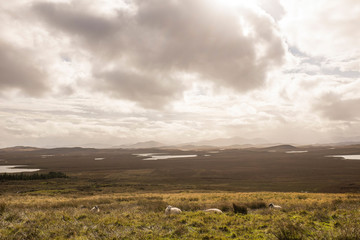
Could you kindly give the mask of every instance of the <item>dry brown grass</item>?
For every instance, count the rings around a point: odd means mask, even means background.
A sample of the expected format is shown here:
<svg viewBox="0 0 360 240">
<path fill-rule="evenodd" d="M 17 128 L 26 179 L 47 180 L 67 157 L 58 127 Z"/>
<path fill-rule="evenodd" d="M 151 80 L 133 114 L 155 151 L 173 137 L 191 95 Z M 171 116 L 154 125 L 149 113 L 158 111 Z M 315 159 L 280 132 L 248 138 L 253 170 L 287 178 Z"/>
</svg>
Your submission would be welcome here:
<svg viewBox="0 0 360 240">
<path fill-rule="evenodd" d="M 324 194 L 272 193 L 268 192 L 250 193 L 233 193 L 219 192 L 211 193 L 179 192 L 177 193 L 121 193 L 86 196 L 56 196 L 2 195 L 0 201 L 1 218 L 0 223 L 0 239 L 117 239 L 121 238 L 134 239 L 179 239 L 183 238 L 194 239 L 228 238 L 269 239 L 358 239 L 359 234 L 360 204 L 360 195 L 354 194 Z M 234 202 L 250 206 L 256 206 L 272 202 L 284 206 L 281 210 L 265 208 L 248 208 L 248 215 L 243 215 L 234 214 L 231 208 L 223 214 L 214 214 L 198 211 L 209 207 L 224 208 Z M 164 211 L 167 204 L 181 208 L 183 213 L 176 216 L 165 216 Z M 95 204 L 101 208 L 99 213 L 89 211 Z"/>
</svg>

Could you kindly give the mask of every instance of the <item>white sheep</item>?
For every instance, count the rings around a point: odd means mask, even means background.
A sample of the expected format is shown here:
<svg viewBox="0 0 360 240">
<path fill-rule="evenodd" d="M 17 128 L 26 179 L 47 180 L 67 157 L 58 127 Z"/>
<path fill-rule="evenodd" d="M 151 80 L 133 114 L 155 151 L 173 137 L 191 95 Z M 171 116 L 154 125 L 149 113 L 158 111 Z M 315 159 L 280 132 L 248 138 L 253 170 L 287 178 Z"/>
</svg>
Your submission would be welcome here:
<svg viewBox="0 0 360 240">
<path fill-rule="evenodd" d="M 179 208 L 173 207 L 169 205 L 165 210 L 165 214 L 167 215 L 176 214 L 180 214 L 182 212 Z"/>
<path fill-rule="evenodd" d="M 98 206 L 97 205 L 95 206 L 90 210 L 93 212 L 100 212 L 100 210 Z"/>
<path fill-rule="evenodd" d="M 275 204 L 271 203 L 269 204 L 269 208 L 279 209 L 283 208 L 282 207 L 278 205 L 273 205 Z"/>
<path fill-rule="evenodd" d="M 212 208 L 204 210 L 204 212 L 209 212 L 220 213 L 224 213 L 219 209 L 215 208 Z"/>
</svg>

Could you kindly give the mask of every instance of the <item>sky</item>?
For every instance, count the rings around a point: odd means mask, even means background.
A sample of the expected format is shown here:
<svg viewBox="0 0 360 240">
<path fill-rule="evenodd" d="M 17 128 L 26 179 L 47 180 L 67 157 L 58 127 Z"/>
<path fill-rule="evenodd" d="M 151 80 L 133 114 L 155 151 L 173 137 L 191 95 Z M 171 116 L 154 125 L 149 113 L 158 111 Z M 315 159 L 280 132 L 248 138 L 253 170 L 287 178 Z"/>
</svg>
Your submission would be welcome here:
<svg viewBox="0 0 360 240">
<path fill-rule="evenodd" d="M 77 0 L 13 0 L 0 2 L 0 147 L 19 145 L 46 147 L 59 146 L 84 146 L 88 144 L 115 146 L 142 141 L 154 140 L 168 144 L 186 143 L 221 138 L 241 137 L 247 139 L 260 138 L 267 142 L 309 144 L 351 141 L 360 141 L 360 0 L 252 0 L 99 0 L 95 1 Z"/>
</svg>

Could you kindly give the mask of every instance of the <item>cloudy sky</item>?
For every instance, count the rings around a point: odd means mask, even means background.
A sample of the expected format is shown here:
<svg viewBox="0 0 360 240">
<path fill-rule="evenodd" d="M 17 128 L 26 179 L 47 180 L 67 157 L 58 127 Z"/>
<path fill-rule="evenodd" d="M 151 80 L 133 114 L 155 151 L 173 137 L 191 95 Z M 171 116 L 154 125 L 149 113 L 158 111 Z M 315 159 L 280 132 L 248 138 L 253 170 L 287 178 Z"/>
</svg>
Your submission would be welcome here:
<svg viewBox="0 0 360 240">
<path fill-rule="evenodd" d="M 99 0 L 95 1 L 79 0 L 13 0 L 0 2 L 0 147 L 19 145 L 48 146 L 81 146 L 88 143 L 99 143 L 113 146 L 140 141 L 154 140 L 170 144 L 231 137 L 261 138 L 271 142 L 296 143 L 317 143 L 347 141 L 360 141 L 360 0 L 253 0 Z"/>
</svg>

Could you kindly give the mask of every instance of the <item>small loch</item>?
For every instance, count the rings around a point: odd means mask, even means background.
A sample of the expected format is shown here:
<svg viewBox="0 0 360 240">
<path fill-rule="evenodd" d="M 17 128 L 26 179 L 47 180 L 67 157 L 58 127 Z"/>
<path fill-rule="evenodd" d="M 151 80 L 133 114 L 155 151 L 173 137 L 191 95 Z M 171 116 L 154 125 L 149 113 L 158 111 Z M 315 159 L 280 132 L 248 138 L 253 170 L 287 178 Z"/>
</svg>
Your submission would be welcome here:
<svg viewBox="0 0 360 240">
<path fill-rule="evenodd" d="M 360 155 L 333 155 L 329 156 L 326 157 L 340 157 L 345 159 L 343 160 L 360 160 Z"/>
<path fill-rule="evenodd" d="M 2 165 L 4 166 L 0 166 L 0 173 L 14 173 L 31 172 L 35 172 L 41 170 L 39 169 L 32 169 L 26 168 L 25 169 L 26 165 Z"/>
<path fill-rule="evenodd" d="M 304 151 L 286 151 L 286 153 L 293 154 L 303 153 L 307 153 L 309 151 L 306 150 L 302 150 Z"/>
<path fill-rule="evenodd" d="M 147 157 L 141 160 L 162 160 L 176 158 L 182 158 L 197 157 L 197 155 L 165 155 L 165 153 L 146 153 L 142 154 L 132 154 L 139 157 Z"/>
</svg>

